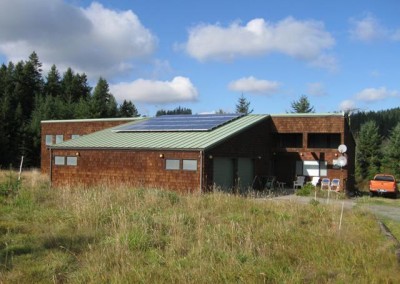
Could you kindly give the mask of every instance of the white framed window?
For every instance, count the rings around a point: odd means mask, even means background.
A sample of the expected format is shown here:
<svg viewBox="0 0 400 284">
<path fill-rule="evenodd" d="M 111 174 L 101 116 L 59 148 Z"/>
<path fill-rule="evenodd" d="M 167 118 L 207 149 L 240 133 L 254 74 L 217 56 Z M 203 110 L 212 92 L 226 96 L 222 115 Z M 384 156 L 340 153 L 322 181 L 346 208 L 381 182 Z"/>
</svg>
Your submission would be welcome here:
<svg viewBox="0 0 400 284">
<path fill-rule="evenodd" d="M 303 175 L 306 176 L 319 176 L 319 161 L 304 161 L 303 164 Z"/>
<path fill-rule="evenodd" d="M 65 165 L 65 157 L 63 156 L 55 156 L 54 160 L 54 164 L 57 165 Z"/>
<path fill-rule="evenodd" d="M 179 170 L 180 168 L 180 160 L 178 159 L 166 159 L 166 170 Z"/>
<path fill-rule="evenodd" d="M 72 134 L 71 137 L 71 139 L 75 139 L 80 137 L 80 135 L 76 134 Z"/>
<path fill-rule="evenodd" d="M 320 168 L 320 176 L 326 176 L 328 175 L 327 170 L 327 161 L 321 161 L 319 162 Z"/>
<path fill-rule="evenodd" d="M 77 157 L 70 156 L 72 157 L 67 157 L 67 165 L 72 166 L 77 166 Z"/>
<path fill-rule="evenodd" d="M 296 175 L 309 176 L 318 176 L 322 177 L 323 176 L 327 176 L 327 161 L 296 161 Z"/>
<path fill-rule="evenodd" d="M 63 141 L 63 135 L 56 135 L 56 144 L 62 143 Z"/>
<path fill-rule="evenodd" d="M 45 141 L 46 145 L 52 145 L 53 143 L 53 135 L 46 135 L 45 138 L 46 140 Z"/>
<path fill-rule="evenodd" d="M 197 171 L 197 160 L 183 160 L 183 170 L 192 171 Z"/>
</svg>

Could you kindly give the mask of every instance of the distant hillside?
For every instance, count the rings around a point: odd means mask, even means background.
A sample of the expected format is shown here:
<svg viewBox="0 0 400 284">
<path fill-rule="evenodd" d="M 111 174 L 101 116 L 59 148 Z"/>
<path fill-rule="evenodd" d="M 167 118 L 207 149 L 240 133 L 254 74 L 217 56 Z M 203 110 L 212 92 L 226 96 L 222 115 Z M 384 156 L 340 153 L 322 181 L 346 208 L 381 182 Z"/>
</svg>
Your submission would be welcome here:
<svg viewBox="0 0 400 284">
<path fill-rule="evenodd" d="M 352 132 L 356 137 L 360 129 L 361 125 L 368 121 L 372 120 L 376 122 L 379 127 L 381 135 L 386 138 L 389 134 L 392 129 L 400 122 L 400 107 L 379 111 L 360 112 L 350 115 L 350 125 Z"/>
</svg>

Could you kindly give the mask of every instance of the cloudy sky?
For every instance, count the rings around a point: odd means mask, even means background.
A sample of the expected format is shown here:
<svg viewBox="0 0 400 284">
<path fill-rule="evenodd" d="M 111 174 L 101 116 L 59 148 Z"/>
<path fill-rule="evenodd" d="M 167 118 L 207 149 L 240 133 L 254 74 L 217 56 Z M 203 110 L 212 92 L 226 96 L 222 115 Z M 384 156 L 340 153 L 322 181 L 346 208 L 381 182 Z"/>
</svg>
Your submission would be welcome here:
<svg viewBox="0 0 400 284">
<path fill-rule="evenodd" d="M 234 112 L 237 101 L 242 94 L 250 101 L 255 113 L 284 113 L 289 110 L 291 102 L 306 94 L 317 112 L 331 112 L 346 109 L 381 110 L 400 106 L 400 1 L 396 0 L 340 0 L 332 1 L 310 0 L 237 0 L 203 1 L 181 0 L 100 0 L 96 1 L 76 0 L 1 0 L 0 5 L 0 61 L 6 64 L 10 61 L 26 60 L 33 51 L 37 53 L 46 71 L 54 63 L 62 73 L 70 66 L 74 71 L 87 73 L 93 86 L 101 75 L 109 82 L 111 91 L 119 103 L 126 98 L 135 104 L 141 114 L 152 115 L 159 109 L 172 109 L 178 106 L 190 108 L 196 113 L 208 113 L 222 109 L 227 112 Z"/>
</svg>

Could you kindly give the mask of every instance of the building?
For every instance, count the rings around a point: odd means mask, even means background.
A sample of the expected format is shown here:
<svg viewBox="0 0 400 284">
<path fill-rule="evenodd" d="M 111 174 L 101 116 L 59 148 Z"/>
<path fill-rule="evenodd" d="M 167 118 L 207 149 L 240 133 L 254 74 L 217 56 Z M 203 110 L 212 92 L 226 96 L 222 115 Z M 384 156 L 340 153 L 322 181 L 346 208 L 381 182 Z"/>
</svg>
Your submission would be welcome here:
<svg viewBox="0 0 400 284">
<path fill-rule="evenodd" d="M 255 115 L 237 116 L 233 115 L 179 116 L 178 127 L 157 126 L 158 118 L 154 118 L 128 121 L 106 120 L 96 120 L 43 121 L 42 127 L 42 171 L 49 174 L 53 186 L 76 185 L 92 186 L 98 184 L 123 185 L 168 189 L 187 192 L 203 192 L 211 190 L 216 187 L 228 190 L 245 190 L 254 185 L 254 181 L 259 177 L 274 176 L 287 186 L 291 186 L 296 175 L 305 175 L 309 180 L 313 176 L 340 178 L 343 190 L 352 190 L 354 185 L 354 165 L 355 143 L 349 128 L 347 116 L 340 114 L 285 114 L 283 115 Z M 84 127 L 90 133 L 58 144 L 57 135 L 62 135 L 65 140 Z M 347 164 L 340 166 L 337 162 L 341 156 L 347 157 Z M 347 147 L 346 153 L 340 153 L 337 147 L 344 143 Z M 215 119 L 220 122 L 209 126 L 206 121 Z M 91 128 L 91 123 L 98 123 L 98 129 Z M 103 130 L 97 131 L 103 121 Z M 114 124 L 109 127 L 106 122 Z"/>
</svg>

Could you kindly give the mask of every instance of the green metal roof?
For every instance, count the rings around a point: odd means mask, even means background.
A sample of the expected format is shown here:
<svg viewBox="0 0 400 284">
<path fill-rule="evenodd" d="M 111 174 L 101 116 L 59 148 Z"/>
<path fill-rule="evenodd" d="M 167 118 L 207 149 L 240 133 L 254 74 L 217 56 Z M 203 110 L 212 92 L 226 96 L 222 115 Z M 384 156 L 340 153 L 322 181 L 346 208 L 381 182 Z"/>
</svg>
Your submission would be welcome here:
<svg viewBox="0 0 400 284">
<path fill-rule="evenodd" d="M 171 150 L 175 149 L 184 150 L 200 150 L 209 148 L 237 134 L 268 117 L 270 115 L 247 115 L 232 121 L 211 131 L 206 131 L 198 132 L 194 131 L 178 132 L 132 132 L 118 133 L 112 130 L 121 126 L 115 127 L 82 136 L 76 139 L 66 141 L 62 143 L 50 146 L 54 149 L 164 149 Z"/>
<path fill-rule="evenodd" d="M 67 123 L 75 122 L 79 123 L 80 122 L 103 122 L 122 121 L 132 121 L 145 119 L 146 118 L 138 117 L 126 117 L 124 118 L 107 118 L 87 119 L 75 119 L 55 120 L 42 120 L 41 123 L 62 123 L 69 122 Z"/>
</svg>

